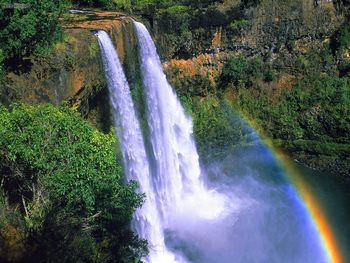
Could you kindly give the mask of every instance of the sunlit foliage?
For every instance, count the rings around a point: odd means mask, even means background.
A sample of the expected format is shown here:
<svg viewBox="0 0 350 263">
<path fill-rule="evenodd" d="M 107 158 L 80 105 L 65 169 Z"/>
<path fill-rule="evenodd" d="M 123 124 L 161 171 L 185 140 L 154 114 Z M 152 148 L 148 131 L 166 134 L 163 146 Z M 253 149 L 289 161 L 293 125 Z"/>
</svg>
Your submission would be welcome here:
<svg viewBox="0 0 350 263">
<path fill-rule="evenodd" d="M 58 21 L 60 15 L 63 9 L 65 1 L 53 0 L 43 0 L 39 1 L 33 0 L 19 0 L 15 1 L 5 0 L 0 0 L 0 41 L 3 52 L 6 59 L 18 59 L 30 55 L 34 52 L 41 52 L 49 47 L 54 40 L 58 37 L 60 27 Z"/>
<path fill-rule="evenodd" d="M 5 252 L 15 248 L 11 247 L 6 250 L 4 246 L 11 243 L 8 231 L 17 232 L 23 248 L 17 254 L 18 259 L 29 256 L 36 260 L 32 262 L 133 262 L 146 251 L 145 243 L 137 239 L 131 231 L 129 225 L 133 212 L 142 202 L 143 196 L 135 193 L 136 183 L 122 185 L 122 170 L 116 158 L 116 140 L 114 134 L 102 134 L 84 121 L 74 112 L 66 108 L 56 108 L 52 106 L 29 106 L 20 104 L 14 106 L 9 110 L 0 107 L 0 155 L 1 207 L 0 220 L 1 230 L 0 241 L 1 251 Z M 9 254 L 1 253 L 0 258 L 5 261 L 9 259 Z"/>
</svg>

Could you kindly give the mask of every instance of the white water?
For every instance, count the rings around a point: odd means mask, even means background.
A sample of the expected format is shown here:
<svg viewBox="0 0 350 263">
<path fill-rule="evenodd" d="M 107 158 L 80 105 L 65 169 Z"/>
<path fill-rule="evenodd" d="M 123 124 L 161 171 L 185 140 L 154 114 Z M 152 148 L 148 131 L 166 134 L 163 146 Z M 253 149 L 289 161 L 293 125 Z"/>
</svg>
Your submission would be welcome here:
<svg viewBox="0 0 350 263">
<path fill-rule="evenodd" d="M 176 95 L 168 82 L 163 72 L 161 63 L 151 36 L 144 25 L 134 21 L 139 42 L 141 69 L 148 113 L 147 114 L 148 123 L 150 131 L 150 139 L 155 161 L 155 169 L 153 177 L 153 183 L 158 203 L 158 209 L 162 217 L 166 230 L 176 231 L 176 225 L 187 218 L 189 220 L 205 220 L 210 221 L 223 217 L 226 210 L 226 198 L 215 191 L 206 189 L 201 179 L 201 172 L 199 162 L 199 158 L 193 137 L 192 119 L 186 115 Z"/>
<path fill-rule="evenodd" d="M 149 258 L 144 260 L 151 262 L 172 262 L 174 257 L 165 247 L 162 225 L 156 205 L 156 199 L 151 180 L 149 165 L 139 122 L 136 115 L 128 83 L 114 46 L 107 33 L 99 30 L 96 34 L 100 45 L 110 97 L 110 101 L 113 109 L 113 114 L 121 146 L 124 164 L 125 173 L 127 180 L 136 180 L 140 186 L 140 192 L 146 193 L 147 198 L 141 209 L 136 210 L 133 224 L 135 230 L 141 238 L 147 239 L 150 249 Z"/>
<path fill-rule="evenodd" d="M 140 48 L 141 71 L 143 76 L 150 134 L 151 166 L 148 160 L 139 123 L 136 116 L 127 81 L 124 74 L 113 45 L 107 34 L 101 30 L 97 34 L 102 52 L 114 115 L 123 153 L 125 170 L 127 178 L 137 180 L 140 185 L 140 191 L 147 194 L 146 203 L 136 213 L 134 223 L 135 231 L 149 242 L 150 254 L 144 261 L 151 263 L 180 263 L 189 262 L 182 256 L 181 251 L 194 263 L 270 262 L 281 262 L 296 263 L 315 262 L 322 263 L 326 262 L 313 229 L 307 219 L 304 211 L 288 185 L 284 183 L 268 182 L 259 177 L 274 179 L 279 173 L 272 157 L 267 158 L 265 150 L 252 151 L 253 158 L 238 154 L 243 160 L 229 160 L 229 168 L 211 173 L 221 180 L 217 184 L 221 193 L 227 193 L 227 197 L 207 188 L 203 182 L 196 149 L 192 133 L 192 121 L 185 113 L 162 70 L 161 64 L 151 37 L 143 25 L 135 22 Z M 258 157 L 262 159 L 261 170 L 255 170 L 254 160 Z M 226 176 L 227 171 L 232 172 L 231 176 Z M 172 247 L 172 253 L 165 245 Z"/>
</svg>

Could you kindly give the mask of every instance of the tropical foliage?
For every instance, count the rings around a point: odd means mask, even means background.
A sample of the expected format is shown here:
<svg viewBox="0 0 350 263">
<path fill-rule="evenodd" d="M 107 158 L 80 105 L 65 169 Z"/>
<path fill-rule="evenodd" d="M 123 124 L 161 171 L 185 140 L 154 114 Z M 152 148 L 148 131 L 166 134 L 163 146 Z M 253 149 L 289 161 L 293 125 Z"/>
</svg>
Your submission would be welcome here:
<svg viewBox="0 0 350 263">
<path fill-rule="evenodd" d="M 277 144 L 282 145 L 289 150 L 306 156 L 301 158 L 309 158 L 306 154 L 317 155 L 317 166 L 333 165 L 340 168 L 344 173 L 349 162 L 350 148 L 349 144 L 350 140 L 350 89 L 349 68 L 344 66 L 347 59 L 342 59 L 339 54 L 348 48 L 347 30 L 340 28 L 334 37 L 335 47 L 326 45 L 319 50 L 310 50 L 305 54 L 295 58 L 293 71 L 296 75 L 287 85 L 276 81 L 270 84 L 266 84 L 266 80 L 275 80 L 279 74 L 286 74 L 287 69 L 275 70 L 273 65 L 255 66 L 254 59 L 250 61 L 241 56 L 230 58 L 223 68 L 222 75 L 222 89 L 231 91 L 234 95 L 230 97 L 233 107 L 255 123 L 256 127 L 260 129 L 269 137 L 274 139 Z M 272 78 L 268 77 L 272 71 Z M 336 63 L 337 57 L 340 62 Z"/>
<path fill-rule="evenodd" d="M 0 198 L 0 261 L 19 261 L 29 257 L 34 262 L 133 262 L 146 252 L 146 243 L 138 239 L 131 231 L 129 226 L 134 210 L 142 204 L 143 195 L 136 194 L 136 183 L 122 184 L 122 170 L 116 158 L 116 140 L 113 134 L 103 134 L 93 128 L 79 117 L 76 113 L 64 107 L 58 108 L 51 106 L 29 106 L 18 104 L 9 109 L 0 108 L 0 179 L 1 183 Z"/>
<path fill-rule="evenodd" d="M 215 159 L 220 159 L 225 157 L 232 152 L 238 147 L 245 143 L 247 135 L 244 130 L 246 125 L 239 117 L 237 113 L 227 100 L 223 99 L 222 96 L 211 95 L 204 98 L 185 96 L 181 97 L 182 103 L 187 111 L 192 117 L 194 126 L 193 128 L 196 139 L 197 147 L 201 159 L 205 162 L 213 161 Z"/>
<path fill-rule="evenodd" d="M 44 0 L 40 1 L 32 0 L 22 0 L 18 1 L 0 0 L 0 41 L 3 54 L 6 59 L 18 59 L 24 56 L 28 56 L 34 52 L 39 52 L 49 47 L 53 41 L 58 37 L 60 28 L 59 26 L 58 19 L 63 9 L 64 3 L 66 1 L 50 0 Z"/>
</svg>

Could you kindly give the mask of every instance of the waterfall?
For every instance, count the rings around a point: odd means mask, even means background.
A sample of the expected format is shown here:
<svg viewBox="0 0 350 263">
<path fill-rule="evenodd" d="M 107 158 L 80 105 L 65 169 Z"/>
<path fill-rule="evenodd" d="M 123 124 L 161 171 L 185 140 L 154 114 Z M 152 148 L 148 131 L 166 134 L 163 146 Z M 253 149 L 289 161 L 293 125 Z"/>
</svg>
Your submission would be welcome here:
<svg viewBox="0 0 350 263">
<path fill-rule="evenodd" d="M 97 35 L 102 55 L 116 127 L 122 150 L 126 179 L 139 181 L 140 191 L 146 194 L 146 200 L 143 206 L 135 212 L 133 227 L 140 237 L 148 240 L 150 252 L 148 257 L 143 259 L 146 263 L 182 263 L 189 262 L 186 257 L 195 262 L 226 263 L 233 262 L 309 262 L 328 262 L 321 259 L 323 255 L 310 226 L 306 223 L 301 210 L 295 204 L 295 197 L 288 195 L 284 181 L 279 182 L 268 173 L 275 173 L 281 169 L 264 155 L 263 159 L 267 168 L 257 171 L 248 169 L 244 178 L 228 180 L 222 176 L 222 181 L 216 184 L 221 194 L 204 183 L 205 173 L 201 170 L 193 134 L 192 120 L 185 112 L 171 86 L 167 81 L 162 69 L 162 65 L 151 37 L 144 25 L 134 22 L 138 39 L 141 70 L 143 80 L 145 104 L 147 108 L 147 121 L 149 130 L 147 142 L 150 148 L 146 151 L 141 128 L 133 104 L 128 83 L 114 47 L 106 32 L 98 31 Z M 224 173 L 218 168 L 217 175 Z M 264 176 L 264 181 L 259 178 L 260 174 Z"/>
<path fill-rule="evenodd" d="M 152 39 L 149 33 L 144 25 L 138 22 L 134 22 L 139 43 L 141 70 L 147 107 L 147 117 L 150 133 L 150 139 L 155 161 L 155 170 L 153 176 L 153 184 L 158 202 L 158 209 L 166 228 L 172 229 L 174 224 L 174 219 L 184 220 L 183 218 L 190 216 L 196 218 L 211 220 L 217 218 L 223 214 L 225 210 L 226 200 L 224 196 L 219 194 L 213 190 L 208 190 L 204 185 L 201 176 L 201 171 L 199 163 L 199 158 L 193 137 L 193 127 L 191 118 L 187 116 L 181 104 L 163 72 L 161 62 Z"/>
<path fill-rule="evenodd" d="M 150 253 L 147 259 L 143 259 L 147 262 L 157 262 L 161 263 L 176 262 L 173 255 L 166 249 L 164 241 L 163 229 L 156 203 L 156 197 L 151 180 L 150 170 L 140 126 L 134 107 L 128 83 L 114 46 L 107 33 L 99 30 L 96 34 L 99 42 L 109 90 L 111 104 L 117 132 L 120 142 L 123 157 L 125 173 L 127 180 L 136 180 L 140 186 L 139 191 L 146 194 L 146 200 L 142 207 L 136 211 L 133 222 L 134 229 L 140 236 L 148 241 Z"/>
</svg>

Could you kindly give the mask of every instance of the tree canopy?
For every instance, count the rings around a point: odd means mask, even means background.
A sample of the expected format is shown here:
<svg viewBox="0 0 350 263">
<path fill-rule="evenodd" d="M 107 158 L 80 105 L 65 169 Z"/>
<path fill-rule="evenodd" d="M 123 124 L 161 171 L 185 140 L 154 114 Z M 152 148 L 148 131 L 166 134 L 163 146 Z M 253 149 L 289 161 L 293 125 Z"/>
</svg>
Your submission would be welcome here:
<svg viewBox="0 0 350 263">
<path fill-rule="evenodd" d="M 0 0 L 0 38 L 1 48 L 4 54 L 5 58 L 11 59 L 14 58 L 18 59 L 24 56 L 28 56 L 34 52 L 48 47 L 57 36 L 60 28 L 59 25 L 58 20 L 66 1 L 52 0 L 18 0 L 14 1 L 4 0 Z"/>
<path fill-rule="evenodd" d="M 116 157 L 116 140 L 114 134 L 102 134 L 80 118 L 77 113 L 64 107 L 58 108 L 51 106 L 31 106 L 16 104 L 9 110 L 0 107 L 0 179 L 1 183 L 0 196 L 0 247 L 5 249 L 0 250 L 0 261 L 19 260 L 30 257 L 33 262 L 132 262 L 146 252 L 146 243 L 134 236 L 129 226 L 134 210 L 143 203 L 143 195 L 135 193 L 137 185 L 134 181 L 127 185 L 122 184 L 122 169 Z M 21 244 L 21 249 L 13 243 L 14 237 L 18 239 L 16 244 Z"/>
</svg>

